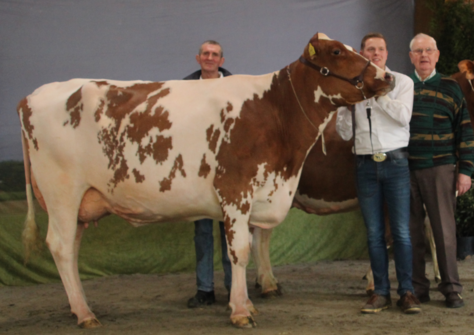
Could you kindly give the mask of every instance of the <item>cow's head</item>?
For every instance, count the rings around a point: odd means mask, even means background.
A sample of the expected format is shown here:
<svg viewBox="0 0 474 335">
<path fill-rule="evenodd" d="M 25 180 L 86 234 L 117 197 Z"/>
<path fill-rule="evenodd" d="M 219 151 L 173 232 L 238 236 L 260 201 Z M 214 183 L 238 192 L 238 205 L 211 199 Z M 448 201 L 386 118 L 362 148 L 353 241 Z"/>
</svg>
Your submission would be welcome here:
<svg viewBox="0 0 474 335">
<path fill-rule="evenodd" d="M 474 78 L 474 61 L 468 60 L 463 60 L 458 63 L 458 67 L 461 73 L 466 73 L 466 79 L 471 80 L 473 80 Z"/>
<path fill-rule="evenodd" d="M 474 119 L 474 61 L 468 60 L 464 60 L 458 63 L 458 65 L 460 72 L 452 75 L 452 76 L 459 84 L 464 94 L 465 98 L 467 102 L 467 106 L 471 117 L 471 123 Z"/>
<path fill-rule="evenodd" d="M 325 34 L 317 33 L 311 39 L 306 47 L 300 60 L 306 67 L 305 76 L 311 80 L 315 80 L 318 86 L 324 87 L 322 95 L 328 97 L 332 104 L 336 106 L 345 106 L 356 103 L 374 96 L 384 95 L 393 89 L 395 82 L 394 76 L 381 69 L 356 52 L 350 47 L 343 44 L 337 41 L 329 39 Z"/>
</svg>

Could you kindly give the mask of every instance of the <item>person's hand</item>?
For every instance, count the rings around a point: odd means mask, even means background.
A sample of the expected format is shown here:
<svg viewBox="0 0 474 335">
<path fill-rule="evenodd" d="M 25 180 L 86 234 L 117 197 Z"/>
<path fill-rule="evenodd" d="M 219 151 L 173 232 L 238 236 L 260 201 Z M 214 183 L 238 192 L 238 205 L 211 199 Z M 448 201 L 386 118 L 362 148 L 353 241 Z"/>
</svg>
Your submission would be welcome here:
<svg viewBox="0 0 474 335">
<path fill-rule="evenodd" d="M 460 196 L 467 192 L 471 187 L 471 177 L 461 173 L 459 173 L 458 176 L 456 185 L 456 189 L 458 193 L 457 195 Z"/>
</svg>

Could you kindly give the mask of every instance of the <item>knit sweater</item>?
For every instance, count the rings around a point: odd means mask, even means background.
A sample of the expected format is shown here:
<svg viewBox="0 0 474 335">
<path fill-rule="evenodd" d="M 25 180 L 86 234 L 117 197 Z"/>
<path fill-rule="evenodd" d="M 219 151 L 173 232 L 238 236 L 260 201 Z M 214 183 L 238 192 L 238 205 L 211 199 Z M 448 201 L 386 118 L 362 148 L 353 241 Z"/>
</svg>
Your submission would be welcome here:
<svg viewBox="0 0 474 335">
<path fill-rule="evenodd" d="M 410 76 L 414 82 L 414 95 L 413 112 L 410 124 L 410 139 L 408 148 L 409 152 L 410 169 L 413 170 L 434 167 L 447 164 L 455 164 L 459 161 L 459 172 L 466 175 L 470 176 L 474 170 L 474 136 L 469 115 L 463 94 L 458 84 L 454 79 L 438 73 L 433 77 L 422 83 L 414 73 Z"/>
</svg>

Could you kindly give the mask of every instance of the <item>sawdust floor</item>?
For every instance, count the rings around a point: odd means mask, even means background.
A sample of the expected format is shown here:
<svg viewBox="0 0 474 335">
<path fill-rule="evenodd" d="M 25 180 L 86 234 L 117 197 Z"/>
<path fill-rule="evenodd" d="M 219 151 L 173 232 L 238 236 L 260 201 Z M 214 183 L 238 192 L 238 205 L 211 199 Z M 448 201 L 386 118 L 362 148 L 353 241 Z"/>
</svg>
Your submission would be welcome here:
<svg viewBox="0 0 474 335">
<path fill-rule="evenodd" d="M 70 316 L 67 299 L 61 283 L 19 287 L 0 287 L 0 334 L 17 334 L 21 335 L 42 334 L 86 334 L 95 335 L 112 334 L 116 335 L 127 334 L 262 334 L 289 335 L 324 334 L 474 334 L 474 260 L 458 261 L 466 306 L 459 309 L 445 309 L 443 296 L 433 288 L 431 292 L 432 301 L 423 305 L 423 313 L 416 315 L 403 315 L 396 306 L 377 315 L 363 315 L 358 311 L 367 299 L 365 292 L 365 282 L 361 279 L 368 266 L 368 261 L 331 261 L 305 265 L 291 265 L 276 267 L 274 271 L 285 291 L 282 297 L 270 299 L 261 299 L 253 285 L 255 270 L 248 270 L 249 295 L 260 314 L 256 318 L 259 327 L 245 330 L 232 328 L 229 319 L 230 312 L 226 308 L 226 292 L 222 284 L 223 273 L 216 273 L 216 287 L 217 303 L 206 308 L 188 309 L 185 302 L 195 293 L 194 273 L 155 275 L 119 275 L 82 282 L 90 304 L 103 326 L 99 329 L 86 330 L 76 327 L 76 317 Z M 397 296 L 393 260 L 391 264 L 392 298 Z M 431 262 L 427 270 L 431 272 Z"/>
</svg>

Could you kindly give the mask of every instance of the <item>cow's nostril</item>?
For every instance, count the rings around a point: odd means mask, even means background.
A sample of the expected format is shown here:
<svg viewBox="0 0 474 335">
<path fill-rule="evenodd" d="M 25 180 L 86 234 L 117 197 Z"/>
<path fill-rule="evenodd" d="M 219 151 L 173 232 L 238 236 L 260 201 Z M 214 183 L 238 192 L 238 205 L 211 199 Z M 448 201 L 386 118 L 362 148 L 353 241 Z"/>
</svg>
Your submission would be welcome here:
<svg viewBox="0 0 474 335">
<path fill-rule="evenodd" d="M 384 78 L 386 79 L 384 80 L 391 82 L 389 81 L 393 81 L 394 78 L 392 74 L 386 73 Z"/>
</svg>

